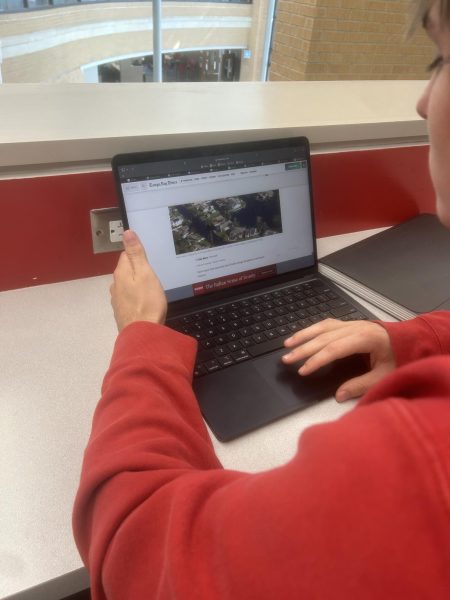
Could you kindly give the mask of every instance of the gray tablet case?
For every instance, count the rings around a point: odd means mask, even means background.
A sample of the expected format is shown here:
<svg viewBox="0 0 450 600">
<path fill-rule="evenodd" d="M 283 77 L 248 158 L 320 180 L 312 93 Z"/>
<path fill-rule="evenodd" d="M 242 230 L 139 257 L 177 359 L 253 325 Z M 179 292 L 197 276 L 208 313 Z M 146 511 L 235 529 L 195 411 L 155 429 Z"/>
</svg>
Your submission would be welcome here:
<svg viewBox="0 0 450 600">
<path fill-rule="evenodd" d="M 364 288 L 377 294 L 410 311 L 411 315 L 437 310 L 450 310 L 450 231 L 443 226 L 434 214 L 422 214 L 387 230 L 331 254 L 320 260 L 321 264 L 355 281 L 359 286 L 359 295 Z M 323 270 L 328 276 L 332 276 L 328 270 Z M 375 300 L 372 294 L 370 301 Z M 352 290 L 350 285 L 345 286 Z M 332 279 L 338 280 L 339 276 Z"/>
</svg>

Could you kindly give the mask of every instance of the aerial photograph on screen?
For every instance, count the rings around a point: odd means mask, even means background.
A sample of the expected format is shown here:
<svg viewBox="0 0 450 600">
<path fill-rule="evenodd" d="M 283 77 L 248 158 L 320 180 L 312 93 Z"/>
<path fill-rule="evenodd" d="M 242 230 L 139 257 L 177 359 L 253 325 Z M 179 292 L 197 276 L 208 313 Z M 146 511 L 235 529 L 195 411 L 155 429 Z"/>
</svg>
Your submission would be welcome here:
<svg viewBox="0 0 450 600">
<path fill-rule="evenodd" d="M 194 203 L 183 204 L 169 208 L 170 219 L 176 254 L 181 254 L 241 242 L 281 233 L 283 232 L 280 205 L 279 190 L 270 190 L 262 192 L 241 195 Z"/>
</svg>

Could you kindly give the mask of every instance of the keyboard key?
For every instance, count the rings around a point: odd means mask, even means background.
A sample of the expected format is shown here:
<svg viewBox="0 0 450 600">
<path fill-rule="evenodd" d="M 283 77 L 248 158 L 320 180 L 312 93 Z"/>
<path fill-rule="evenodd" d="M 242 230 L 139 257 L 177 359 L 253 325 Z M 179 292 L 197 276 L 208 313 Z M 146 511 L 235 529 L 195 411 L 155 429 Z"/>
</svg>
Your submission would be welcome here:
<svg viewBox="0 0 450 600">
<path fill-rule="evenodd" d="M 265 313 L 266 318 L 271 319 L 275 318 L 276 317 L 278 313 L 277 314 L 276 310 L 266 310 Z"/>
<path fill-rule="evenodd" d="M 263 322 L 264 329 L 267 330 L 272 329 L 276 326 L 276 322 L 274 320 L 270 320 L 270 319 L 268 320 Z"/>
<path fill-rule="evenodd" d="M 298 317 L 297 318 L 296 314 L 287 314 L 285 317 L 288 322 L 292 322 L 297 321 Z"/>
<path fill-rule="evenodd" d="M 200 341 L 203 348 L 208 349 L 213 348 L 216 344 L 215 340 L 213 339 L 208 339 Z"/>
<path fill-rule="evenodd" d="M 351 313 L 356 312 L 356 309 L 352 306 L 348 304 L 343 305 L 336 308 L 332 308 L 330 311 L 333 316 L 338 318 L 348 314 Z"/>
<path fill-rule="evenodd" d="M 283 340 L 280 336 L 278 338 L 267 341 L 248 348 L 247 347 L 247 352 L 253 357 L 262 355 L 277 349 L 283 347 Z"/>
<path fill-rule="evenodd" d="M 233 363 L 234 365 L 234 361 L 231 355 L 225 355 L 223 356 L 218 358 L 218 360 L 221 366 L 223 367 L 227 367 L 232 365 Z"/>
<path fill-rule="evenodd" d="M 235 362 L 241 362 L 250 358 L 250 356 L 246 349 L 242 349 L 240 350 L 231 354 L 233 355 L 231 355 Z"/>
<path fill-rule="evenodd" d="M 251 335 L 252 333 L 252 331 L 250 327 L 244 327 L 240 329 L 239 332 L 242 337 L 247 337 Z"/>
<path fill-rule="evenodd" d="M 254 343 L 258 344 L 266 341 L 267 339 L 263 333 L 259 333 L 252 336 L 253 342 Z"/>
<path fill-rule="evenodd" d="M 272 330 L 265 331 L 265 336 L 269 339 L 274 339 L 279 337 L 279 333 L 275 330 L 277 329 L 270 329 Z"/>
<path fill-rule="evenodd" d="M 288 321 L 284 316 L 280 316 L 275 318 L 275 322 L 279 325 L 284 325 L 288 323 Z"/>
<path fill-rule="evenodd" d="M 214 354 L 218 357 L 226 355 L 229 351 L 228 347 L 226 346 L 219 346 L 214 349 Z"/>
<path fill-rule="evenodd" d="M 288 327 L 286 326 L 279 326 L 281 327 L 277 327 L 276 329 L 280 336 L 286 336 L 290 335 L 290 331 Z"/>
<path fill-rule="evenodd" d="M 327 302 L 322 302 L 315 307 L 318 308 L 321 313 L 322 313 L 329 310 L 330 307 Z"/>
<path fill-rule="evenodd" d="M 344 299 L 336 297 L 336 299 L 329 300 L 328 305 L 333 308 L 342 306 L 347 305 L 347 303 Z"/>
<path fill-rule="evenodd" d="M 312 324 L 317 323 L 323 320 L 322 316 L 320 315 L 313 315 L 309 317 L 309 321 L 310 320 Z"/>
<path fill-rule="evenodd" d="M 304 319 L 308 318 L 309 314 L 306 310 L 298 310 L 300 311 L 296 311 L 295 313 L 299 319 Z"/>
<path fill-rule="evenodd" d="M 228 342 L 231 342 L 237 340 L 239 337 L 239 332 L 235 330 L 230 332 L 225 336 Z"/>
<path fill-rule="evenodd" d="M 230 352 L 234 352 L 242 348 L 241 343 L 238 341 L 234 342 L 230 342 L 228 345 L 228 348 Z"/>
<path fill-rule="evenodd" d="M 298 322 L 299 325 L 301 329 L 309 327 L 312 323 L 312 320 L 309 318 L 305 318 L 307 319 L 300 319 Z"/>
<path fill-rule="evenodd" d="M 194 367 L 194 377 L 199 377 L 206 374 L 207 372 L 207 370 L 204 365 L 200 364 Z"/>
<path fill-rule="evenodd" d="M 209 360 L 211 361 L 206 362 L 204 366 L 209 373 L 214 372 L 220 369 L 220 365 L 216 359 Z"/>
<path fill-rule="evenodd" d="M 242 325 L 247 326 L 253 324 L 255 320 L 253 316 L 249 316 L 247 317 L 243 317 L 241 320 Z"/>
</svg>

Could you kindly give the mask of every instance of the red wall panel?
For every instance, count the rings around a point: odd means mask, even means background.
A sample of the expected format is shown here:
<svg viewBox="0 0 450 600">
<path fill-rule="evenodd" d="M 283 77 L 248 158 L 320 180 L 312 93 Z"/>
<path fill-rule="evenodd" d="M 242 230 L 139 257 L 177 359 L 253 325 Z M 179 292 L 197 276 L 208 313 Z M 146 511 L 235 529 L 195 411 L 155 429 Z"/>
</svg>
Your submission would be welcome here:
<svg viewBox="0 0 450 600">
<path fill-rule="evenodd" d="M 93 208 L 116 206 L 117 202 L 111 173 L 93 173 L 0 181 L 0 204 L 4 222 L 0 245 L 2 264 L 0 271 L 0 290 L 9 289 L 86 277 L 111 272 L 117 260 L 117 253 L 93 254 L 89 211 Z"/>
<path fill-rule="evenodd" d="M 111 172 L 99 172 L 24 179 L 0 180 L 0 203 L 4 224 L 0 238 L 0 291 L 109 273 L 113 272 L 117 259 L 117 253 L 93 254 L 89 213 L 91 209 L 118 205 Z M 421 212 L 434 212 L 434 197 L 427 171 L 427 146 L 314 155 L 312 161 L 314 197 L 317 236 L 321 237 L 398 223 Z"/>
<path fill-rule="evenodd" d="M 390 225 L 401 222 L 417 214 L 427 212 L 435 212 L 434 194 L 428 171 L 428 146 L 417 146 L 377 150 L 335 153 L 316 155 L 312 156 L 312 173 L 317 236 L 320 237 Z"/>
</svg>

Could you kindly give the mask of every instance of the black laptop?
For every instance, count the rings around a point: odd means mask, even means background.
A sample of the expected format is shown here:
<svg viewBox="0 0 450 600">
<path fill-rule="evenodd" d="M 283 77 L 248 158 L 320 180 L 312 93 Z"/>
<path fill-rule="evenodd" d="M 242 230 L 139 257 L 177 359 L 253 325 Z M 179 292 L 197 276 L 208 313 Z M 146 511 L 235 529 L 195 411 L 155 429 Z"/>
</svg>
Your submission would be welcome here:
<svg viewBox="0 0 450 600">
<path fill-rule="evenodd" d="M 165 289 L 169 304 L 167 325 L 199 340 L 193 384 L 203 416 L 218 439 L 227 441 L 331 396 L 343 381 L 363 371 L 365 365 L 362 356 L 341 360 L 308 377 L 300 377 L 294 368 L 281 363 L 283 340 L 297 330 L 329 317 L 347 320 L 374 318 L 371 314 L 318 272 L 312 198 L 309 143 L 305 137 L 125 154 L 114 157 L 112 163 L 125 227 L 137 232 Z"/>
</svg>

